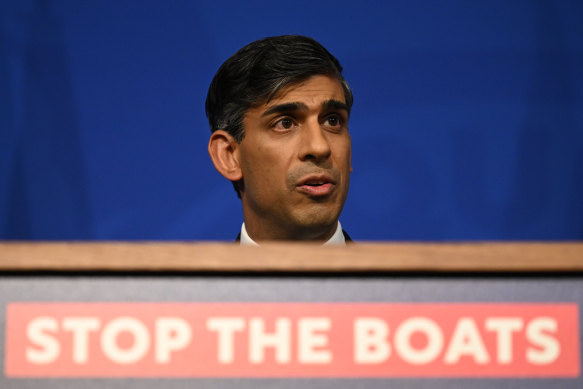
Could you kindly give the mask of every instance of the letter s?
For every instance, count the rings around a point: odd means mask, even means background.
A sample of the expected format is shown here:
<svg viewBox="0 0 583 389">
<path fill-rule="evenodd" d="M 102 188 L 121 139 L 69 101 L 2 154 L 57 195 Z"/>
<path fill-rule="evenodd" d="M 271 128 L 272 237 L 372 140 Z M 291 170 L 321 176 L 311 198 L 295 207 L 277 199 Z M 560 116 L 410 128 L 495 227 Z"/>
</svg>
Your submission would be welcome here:
<svg viewBox="0 0 583 389">
<path fill-rule="evenodd" d="M 548 317 L 540 317 L 530 321 L 526 329 L 526 335 L 529 342 L 538 348 L 528 347 L 526 353 L 527 362 L 537 365 L 543 365 L 553 363 L 559 357 L 561 349 L 560 344 L 556 338 L 547 332 L 556 333 L 558 325 L 556 319 Z"/>
<path fill-rule="evenodd" d="M 60 344 L 56 338 L 49 333 L 58 331 L 58 324 L 57 320 L 51 317 L 37 317 L 28 324 L 26 331 L 27 337 L 31 344 L 38 347 L 26 347 L 26 358 L 28 362 L 35 364 L 48 364 L 54 362 L 58 357 L 60 353 Z"/>
</svg>

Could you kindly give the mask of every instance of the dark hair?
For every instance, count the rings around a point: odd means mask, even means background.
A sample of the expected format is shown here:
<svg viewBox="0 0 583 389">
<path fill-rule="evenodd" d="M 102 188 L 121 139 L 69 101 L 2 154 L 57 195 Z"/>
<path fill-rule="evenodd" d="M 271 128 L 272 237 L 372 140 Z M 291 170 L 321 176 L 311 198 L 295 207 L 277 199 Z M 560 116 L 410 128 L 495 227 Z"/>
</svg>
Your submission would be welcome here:
<svg viewBox="0 0 583 389">
<path fill-rule="evenodd" d="M 251 43 L 242 48 L 224 62 L 215 75 L 209 87 L 205 106 L 211 132 L 221 129 L 226 131 L 240 143 L 244 137 L 243 118 L 248 109 L 269 101 L 285 86 L 299 83 L 315 75 L 326 75 L 338 79 L 343 87 L 346 103 L 350 109 L 353 102 L 353 95 L 342 75 L 342 68 L 338 60 L 320 44 L 312 38 L 296 35 L 286 35 L 266 38 Z"/>
</svg>

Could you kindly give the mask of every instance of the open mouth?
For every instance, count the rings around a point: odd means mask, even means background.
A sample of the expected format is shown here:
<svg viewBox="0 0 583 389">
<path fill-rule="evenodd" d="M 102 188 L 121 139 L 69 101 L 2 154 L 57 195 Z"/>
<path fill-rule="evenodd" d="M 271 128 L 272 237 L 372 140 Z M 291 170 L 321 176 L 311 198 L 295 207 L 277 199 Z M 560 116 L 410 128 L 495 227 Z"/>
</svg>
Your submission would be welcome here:
<svg viewBox="0 0 583 389">
<path fill-rule="evenodd" d="M 330 183 L 327 181 L 308 181 L 303 185 L 314 187 L 318 187 Z"/>
<path fill-rule="evenodd" d="M 307 194 L 311 196 L 323 196 L 327 195 L 331 193 L 334 187 L 334 183 L 326 179 L 309 179 L 297 187 L 300 192 Z"/>
</svg>

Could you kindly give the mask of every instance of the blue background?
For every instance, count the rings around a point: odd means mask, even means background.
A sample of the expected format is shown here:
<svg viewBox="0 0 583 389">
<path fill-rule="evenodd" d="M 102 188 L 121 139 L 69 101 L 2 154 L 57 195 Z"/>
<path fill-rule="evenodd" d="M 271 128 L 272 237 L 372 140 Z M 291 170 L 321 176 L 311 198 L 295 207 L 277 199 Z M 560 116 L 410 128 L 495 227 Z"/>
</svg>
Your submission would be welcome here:
<svg viewBox="0 0 583 389">
<path fill-rule="evenodd" d="M 246 43 L 266 36 L 293 33 L 313 36 L 339 58 L 356 97 L 349 128 L 353 139 L 353 171 L 350 193 L 341 221 L 355 240 L 581 240 L 583 234 L 583 1 L 291 1 L 84 1 L 70 0 L 40 1 L 0 1 L 0 239 L 111 239 L 234 240 L 242 220 L 241 206 L 230 184 L 215 171 L 205 148 L 210 134 L 204 113 L 204 101 L 210 80 L 222 62 Z"/>
</svg>

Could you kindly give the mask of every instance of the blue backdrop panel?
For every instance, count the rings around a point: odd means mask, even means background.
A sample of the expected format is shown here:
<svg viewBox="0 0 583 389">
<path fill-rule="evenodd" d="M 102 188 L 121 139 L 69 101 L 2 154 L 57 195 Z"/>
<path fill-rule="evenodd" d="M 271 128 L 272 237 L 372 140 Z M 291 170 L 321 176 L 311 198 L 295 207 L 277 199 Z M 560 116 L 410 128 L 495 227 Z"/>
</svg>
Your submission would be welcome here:
<svg viewBox="0 0 583 389">
<path fill-rule="evenodd" d="M 506 239 L 583 239 L 583 3 L 579 1 L 396 1 L 272 2 L 120 1 L 25 0 L 0 2 L 0 239 L 234 239 L 242 222 L 241 206 L 230 184 L 215 171 L 205 148 L 210 134 L 204 113 L 204 101 L 210 80 L 222 62 L 244 44 L 265 36 L 293 33 L 315 37 L 340 59 L 356 97 L 349 129 L 353 140 L 353 172 L 349 197 L 341 220 L 354 239 L 427 240 Z"/>
</svg>

